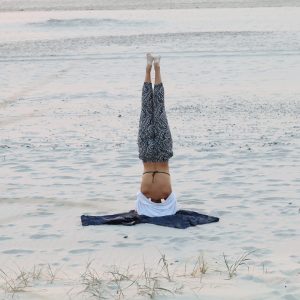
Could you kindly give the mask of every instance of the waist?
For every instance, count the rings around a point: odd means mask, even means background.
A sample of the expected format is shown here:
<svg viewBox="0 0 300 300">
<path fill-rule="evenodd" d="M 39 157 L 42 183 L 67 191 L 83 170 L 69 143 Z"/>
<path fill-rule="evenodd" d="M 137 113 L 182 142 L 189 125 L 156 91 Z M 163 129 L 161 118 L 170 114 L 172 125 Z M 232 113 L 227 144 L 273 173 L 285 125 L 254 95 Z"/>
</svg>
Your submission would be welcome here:
<svg viewBox="0 0 300 300">
<path fill-rule="evenodd" d="M 157 170 L 167 172 L 169 172 L 169 164 L 166 162 L 144 162 L 144 171 L 153 171 Z"/>
<path fill-rule="evenodd" d="M 147 171 L 143 172 L 143 176 L 145 174 L 149 174 L 147 173 L 152 174 L 153 174 L 154 177 L 155 175 L 155 174 L 159 173 L 166 174 L 170 176 L 170 173 L 165 171 L 153 170 L 149 171 Z"/>
<path fill-rule="evenodd" d="M 164 171 L 154 170 L 155 171 L 151 170 L 153 171 L 145 171 L 143 174 L 143 175 L 148 174 L 152 174 L 152 183 L 154 183 L 154 178 L 156 174 L 164 174 L 170 176 L 169 172 Z"/>
</svg>

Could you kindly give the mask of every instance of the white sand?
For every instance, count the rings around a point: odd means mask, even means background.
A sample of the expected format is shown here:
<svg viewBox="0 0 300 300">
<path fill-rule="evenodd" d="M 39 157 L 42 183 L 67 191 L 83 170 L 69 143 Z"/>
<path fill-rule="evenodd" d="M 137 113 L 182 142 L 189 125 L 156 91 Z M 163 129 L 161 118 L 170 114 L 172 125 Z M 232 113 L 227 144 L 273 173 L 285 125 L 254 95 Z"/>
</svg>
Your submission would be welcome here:
<svg viewBox="0 0 300 300">
<path fill-rule="evenodd" d="M 16 299 L 70 299 L 83 299 L 90 294 L 75 294 L 84 288 L 79 281 L 88 261 L 94 259 L 93 267 L 101 273 L 113 269 L 112 265 L 133 266 L 132 274 L 138 274 L 145 265 L 164 273 L 157 265 L 162 253 L 166 255 L 172 271 L 176 270 L 173 283 L 162 282 L 163 287 L 173 288 L 177 284 L 184 283 L 183 295 L 161 296 L 157 299 L 218 299 L 300 299 L 299 185 L 300 127 L 299 123 L 300 103 L 300 8 L 267 8 L 201 9 L 173 10 L 12 12 L 0 13 L 0 86 L 0 268 L 11 277 L 0 276 L 2 299 L 10 298 L 13 294 L 5 294 L 5 278 L 12 278 L 19 268 L 29 271 L 35 265 L 50 265 L 57 274 L 52 284 L 49 272 L 16 295 Z M 144 79 L 145 53 L 150 50 L 162 54 L 162 73 L 165 90 L 167 111 L 174 141 L 174 156 L 170 162 L 174 190 L 182 207 L 220 217 L 220 222 L 182 230 L 160 227 L 153 225 L 81 227 L 80 214 L 105 214 L 132 210 L 142 171 L 141 163 L 138 159 L 136 141 L 142 83 Z M 246 264 L 239 267 L 236 276 L 229 280 L 222 253 L 232 262 L 247 251 L 252 251 Z M 202 252 L 210 268 L 201 278 L 190 277 L 197 257 Z M 125 298 L 144 299 L 134 285 L 125 291 Z"/>
</svg>

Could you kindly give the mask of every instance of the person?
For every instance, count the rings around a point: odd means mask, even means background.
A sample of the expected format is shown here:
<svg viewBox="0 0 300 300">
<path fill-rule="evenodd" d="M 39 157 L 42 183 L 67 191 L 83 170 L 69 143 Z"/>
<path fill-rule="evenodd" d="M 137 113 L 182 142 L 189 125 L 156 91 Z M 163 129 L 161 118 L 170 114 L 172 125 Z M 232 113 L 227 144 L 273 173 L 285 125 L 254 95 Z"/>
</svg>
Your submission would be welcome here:
<svg viewBox="0 0 300 300">
<path fill-rule="evenodd" d="M 169 160 L 173 155 L 173 143 L 171 134 L 165 109 L 164 94 L 164 87 L 161 79 L 160 64 L 161 55 L 155 56 L 148 52 L 146 55 L 147 60 L 146 73 L 142 89 L 141 106 L 141 110 L 139 122 L 138 139 L 139 159 L 143 160 L 143 165 L 144 171 L 142 177 L 140 190 L 137 194 L 136 205 L 135 211 L 139 214 L 151 217 L 169 215 L 175 214 L 178 209 L 176 196 L 172 189 L 170 172 L 169 167 Z M 155 75 L 154 87 L 152 89 L 151 74 L 152 65 L 154 65 Z"/>
<path fill-rule="evenodd" d="M 147 52 L 147 61 L 146 74 L 142 90 L 141 109 L 138 134 L 138 141 L 139 157 L 143 162 L 144 171 L 142 177 L 140 191 L 137 192 L 136 207 L 128 212 L 97 216 L 81 215 L 81 221 L 83 226 L 109 224 L 115 225 L 120 224 L 128 226 L 143 223 L 153 224 L 175 228 L 186 228 L 197 225 L 218 222 L 219 218 L 198 213 L 194 211 L 181 209 L 178 208 L 177 201 L 175 194 L 172 190 L 170 173 L 169 168 L 169 160 L 173 155 L 173 142 L 165 110 L 164 95 L 164 87 L 161 80 L 160 65 L 160 56 L 154 56 Z M 155 71 L 155 79 L 154 88 L 152 88 L 151 77 L 151 71 L 153 62 Z"/>
</svg>

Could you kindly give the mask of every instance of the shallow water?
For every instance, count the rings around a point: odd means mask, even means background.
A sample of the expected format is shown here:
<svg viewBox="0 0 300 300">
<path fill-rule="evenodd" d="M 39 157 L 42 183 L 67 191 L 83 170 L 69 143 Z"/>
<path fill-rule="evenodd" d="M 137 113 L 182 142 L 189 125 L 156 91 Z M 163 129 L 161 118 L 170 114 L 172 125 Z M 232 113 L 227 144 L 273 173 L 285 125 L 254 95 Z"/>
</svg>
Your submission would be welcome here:
<svg viewBox="0 0 300 300">
<path fill-rule="evenodd" d="M 79 0 L 31 0 L 24 1 L 22 0 L 0 0 L 0 11 L 22 11 L 26 10 L 30 11 L 53 10 L 133 10 L 142 10 L 163 9 L 210 8 L 229 8 L 252 7 L 299 7 L 300 5 L 298 0 L 215 0 L 211 1 L 203 0 L 176 0 L 164 1 L 154 0 L 150 1 L 130 0 L 123 1 L 113 0 L 86 0 L 83 2 Z"/>
<path fill-rule="evenodd" d="M 298 83 L 300 72 L 300 8 L 251 8 L 145 11 L 79 11 L 22 12 L 0 13 L 0 83 L 0 159 L 1 163 L 0 184 L 0 263 L 6 267 L 15 262 L 31 265 L 35 262 L 63 265 L 69 270 L 78 270 L 87 257 L 94 256 L 105 262 L 133 260 L 152 249 L 148 259 L 152 259 L 157 248 L 171 256 L 182 259 L 201 250 L 218 259 L 223 252 L 237 256 L 242 250 L 256 250 L 252 263 L 258 272 L 264 263 L 274 272 L 259 283 L 245 275 L 240 279 L 247 289 L 253 285 L 265 294 L 259 299 L 291 299 L 299 294 L 299 257 L 300 129 L 299 121 L 300 105 L 300 87 Z M 130 210 L 134 207 L 135 195 L 139 187 L 142 167 L 137 155 L 136 141 L 142 83 L 144 79 L 145 54 L 148 50 L 162 54 L 162 76 L 165 89 L 167 113 L 174 141 L 174 156 L 170 162 L 173 186 L 181 207 L 220 216 L 220 222 L 183 231 L 141 225 L 131 228 L 81 227 L 80 214 L 103 214 Z M 284 289 L 278 282 L 291 282 Z M 125 234 L 129 236 L 128 240 L 122 239 Z M 186 16 L 178 22 L 178 16 Z M 257 299 L 257 295 L 247 298 Z"/>
</svg>

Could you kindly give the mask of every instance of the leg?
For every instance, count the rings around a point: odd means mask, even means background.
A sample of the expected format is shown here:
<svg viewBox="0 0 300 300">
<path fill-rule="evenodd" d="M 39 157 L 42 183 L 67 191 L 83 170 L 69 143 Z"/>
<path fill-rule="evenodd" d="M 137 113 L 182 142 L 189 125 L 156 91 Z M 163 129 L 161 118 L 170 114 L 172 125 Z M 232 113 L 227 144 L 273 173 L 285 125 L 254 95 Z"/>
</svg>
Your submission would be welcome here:
<svg viewBox="0 0 300 300">
<path fill-rule="evenodd" d="M 139 158 L 144 161 L 151 161 L 153 158 L 154 143 L 153 141 L 154 137 L 153 122 L 153 92 L 151 80 L 151 66 L 147 65 L 145 79 L 142 90 L 141 109 L 139 124 L 138 138 Z"/>
<path fill-rule="evenodd" d="M 144 82 L 148 82 L 151 83 L 151 73 L 152 65 L 147 64 L 146 69 L 145 78 Z"/>
<path fill-rule="evenodd" d="M 155 79 L 153 99 L 153 120 L 155 140 L 156 156 L 156 161 L 168 161 L 173 155 L 173 145 L 171 132 L 169 127 L 166 113 L 165 109 L 164 98 L 164 88 L 161 79 L 160 68 L 159 63 L 154 63 L 155 71 Z"/>
<path fill-rule="evenodd" d="M 154 64 L 155 72 L 155 84 L 160 84 L 162 82 L 161 79 L 160 66 L 158 62 Z"/>
</svg>

